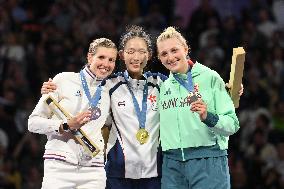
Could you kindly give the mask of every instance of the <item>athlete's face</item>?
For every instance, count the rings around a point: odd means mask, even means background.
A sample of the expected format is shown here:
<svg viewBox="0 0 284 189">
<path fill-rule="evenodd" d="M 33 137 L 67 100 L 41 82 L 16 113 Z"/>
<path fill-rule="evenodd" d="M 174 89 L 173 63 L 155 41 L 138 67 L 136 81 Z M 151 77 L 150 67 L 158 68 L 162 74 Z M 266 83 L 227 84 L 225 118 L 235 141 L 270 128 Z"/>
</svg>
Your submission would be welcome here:
<svg viewBox="0 0 284 189">
<path fill-rule="evenodd" d="M 183 45 L 177 38 L 170 38 L 161 41 L 157 43 L 158 55 L 159 58 L 163 65 L 169 70 L 174 73 L 186 73 L 188 68 L 187 57 L 188 48 Z"/>
<path fill-rule="evenodd" d="M 90 70 L 99 78 L 105 78 L 110 75 L 113 71 L 115 67 L 115 63 L 117 55 L 117 50 L 113 48 L 99 47 L 96 49 L 96 53 L 94 55 L 90 54 L 88 54 L 88 62 L 90 66 Z"/>
<path fill-rule="evenodd" d="M 149 60 L 150 54 L 147 48 L 147 46 L 146 42 L 142 38 L 136 37 L 135 38 L 128 40 L 126 44 L 125 45 L 124 49 L 121 53 L 121 59 L 124 60 L 127 70 L 132 77 L 134 78 L 138 78 L 141 76 L 146 65 L 148 60 Z"/>
</svg>

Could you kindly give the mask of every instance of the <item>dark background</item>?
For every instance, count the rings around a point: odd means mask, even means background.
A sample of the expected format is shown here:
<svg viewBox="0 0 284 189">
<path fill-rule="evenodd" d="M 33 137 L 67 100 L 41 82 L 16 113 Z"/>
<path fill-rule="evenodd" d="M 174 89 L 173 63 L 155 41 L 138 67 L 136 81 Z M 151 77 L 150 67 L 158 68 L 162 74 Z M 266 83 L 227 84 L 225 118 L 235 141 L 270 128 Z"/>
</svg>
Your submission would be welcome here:
<svg viewBox="0 0 284 189">
<path fill-rule="evenodd" d="M 0 188 L 23 189 L 35 189 L 40 188 L 43 174 L 43 161 L 42 156 L 46 139 L 44 135 L 32 134 L 27 131 L 27 120 L 40 96 L 40 89 L 42 82 L 62 71 L 73 71 L 78 72 L 86 62 L 86 53 L 92 40 L 99 37 L 106 37 L 112 39 L 117 45 L 120 36 L 125 30 L 126 25 L 135 24 L 143 26 L 152 34 L 154 44 L 156 38 L 163 29 L 168 26 L 176 26 L 183 33 L 192 49 L 191 58 L 215 70 L 228 82 L 232 55 L 232 48 L 242 46 L 246 51 L 245 69 L 243 82 L 245 90 L 240 102 L 240 107 L 236 110 L 240 121 L 241 130 L 230 138 L 229 159 L 232 189 L 276 189 L 284 188 L 284 82 L 284 56 L 283 52 L 284 42 L 284 0 L 278 0 L 171 0 L 44 0 L 0 0 L 0 174 Z M 149 70 L 156 72 L 167 73 L 154 54 L 153 61 L 149 63 Z M 117 71 L 123 65 L 117 60 Z"/>
</svg>

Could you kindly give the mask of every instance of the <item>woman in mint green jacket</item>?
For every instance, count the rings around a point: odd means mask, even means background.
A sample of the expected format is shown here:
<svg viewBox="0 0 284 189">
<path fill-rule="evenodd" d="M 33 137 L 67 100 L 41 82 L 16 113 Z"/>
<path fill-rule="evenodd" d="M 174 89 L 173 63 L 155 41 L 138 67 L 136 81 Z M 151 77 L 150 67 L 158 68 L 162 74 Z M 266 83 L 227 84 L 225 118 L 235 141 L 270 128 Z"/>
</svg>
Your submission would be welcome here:
<svg viewBox="0 0 284 189">
<path fill-rule="evenodd" d="M 239 124 L 233 103 L 225 88 L 225 84 L 218 73 L 203 65 L 197 62 L 193 63 L 188 57 L 189 48 L 184 37 L 172 27 L 168 27 L 157 39 L 157 44 L 158 56 L 164 66 L 171 71 L 169 78 L 160 86 L 160 135 L 163 153 L 164 155 L 162 171 L 162 189 L 178 188 L 179 189 L 204 189 L 202 188 L 226 189 L 230 188 L 230 178 L 228 164 L 227 153 L 229 136 L 235 133 L 239 128 Z"/>
</svg>

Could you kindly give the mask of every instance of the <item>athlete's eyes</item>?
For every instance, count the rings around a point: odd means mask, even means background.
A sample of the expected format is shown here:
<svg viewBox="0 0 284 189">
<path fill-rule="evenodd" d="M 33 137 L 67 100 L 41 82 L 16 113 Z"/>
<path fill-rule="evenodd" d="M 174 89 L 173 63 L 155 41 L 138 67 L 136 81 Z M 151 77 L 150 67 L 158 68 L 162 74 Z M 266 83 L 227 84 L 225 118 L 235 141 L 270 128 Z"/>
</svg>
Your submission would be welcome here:
<svg viewBox="0 0 284 189">
<path fill-rule="evenodd" d="M 132 49 L 128 49 L 124 51 L 128 54 L 134 54 L 135 51 Z"/>
<path fill-rule="evenodd" d="M 99 56 L 98 58 L 101 60 L 105 59 L 105 56 Z"/>
<path fill-rule="evenodd" d="M 171 49 L 172 54 L 173 53 L 175 53 L 179 50 L 176 48 L 175 48 Z"/>
<path fill-rule="evenodd" d="M 147 52 L 147 50 L 143 49 L 137 49 L 139 50 L 134 49 L 130 48 L 132 49 L 128 49 L 124 51 L 128 54 L 135 54 L 133 53 L 137 52 L 142 55 L 142 54 L 146 54 Z"/>
<path fill-rule="evenodd" d="M 163 52 L 161 53 L 160 54 L 161 57 L 166 57 L 167 55 L 167 53 L 165 52 Z"/>
<path fill-rule="evenodd" d="M 115 62 L 115 59 L 113 58 L 109 58 L 109 62 Z"/>
</svg>

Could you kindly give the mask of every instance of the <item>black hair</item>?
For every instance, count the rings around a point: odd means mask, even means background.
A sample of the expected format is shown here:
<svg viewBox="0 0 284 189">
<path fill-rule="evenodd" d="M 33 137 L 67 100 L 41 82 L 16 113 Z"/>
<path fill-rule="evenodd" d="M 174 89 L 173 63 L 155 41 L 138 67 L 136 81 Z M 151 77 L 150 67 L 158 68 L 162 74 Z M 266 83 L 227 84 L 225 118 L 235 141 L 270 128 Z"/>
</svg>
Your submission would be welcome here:
<svg viewBox="0 0 284 189">
<path fill-rule="evenodd" d="M 121 36 L 119 46 L 119 50 L 123 50 L 124 49 L 127 42 L 131 39 L 138 37 L 142 39 L 146 42 L 147 46 L 147 49 L 150 54 L 152 54 L 152 44 L 150 34 L 149 34 L 140 26 L 132 25 L 127 27 L 126 28 L 126 32 Z"/>
</svg>

